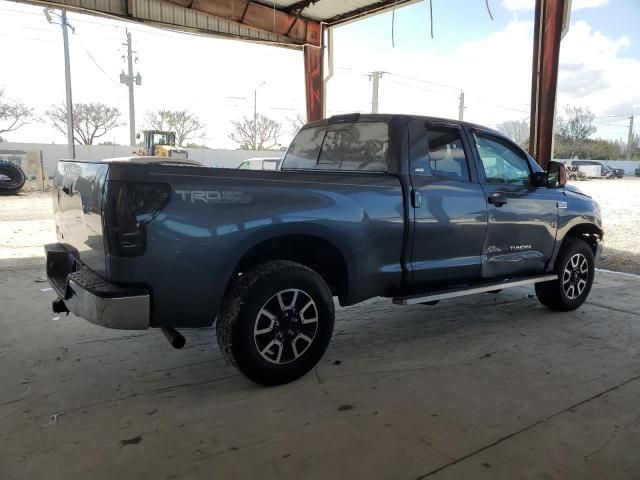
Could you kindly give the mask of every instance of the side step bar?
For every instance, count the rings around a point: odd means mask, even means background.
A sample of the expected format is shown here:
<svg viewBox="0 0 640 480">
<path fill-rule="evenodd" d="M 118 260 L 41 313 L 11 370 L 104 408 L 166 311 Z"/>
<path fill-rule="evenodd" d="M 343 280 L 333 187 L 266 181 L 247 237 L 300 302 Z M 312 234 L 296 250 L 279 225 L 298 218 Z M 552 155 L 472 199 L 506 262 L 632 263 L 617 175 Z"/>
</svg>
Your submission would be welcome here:
<svg viewBox="0 0 640 480">
<path fill-rule="evenodd" d="M 422 294 L 404 297 L 397 297 L 393 299 L 393 304 L 404 305 L 410 305 L 442 300 L 480 293 L 484 293 L 496 290 L 550 281 L 557 280 L 558 276 L 554 274 L 541 275 L 511 280 L 502 281 L 483 284 L 480 286 L 473 286 L 466 288 L 453 289 L 437 291 L 427 294 Z"/>
</svg>

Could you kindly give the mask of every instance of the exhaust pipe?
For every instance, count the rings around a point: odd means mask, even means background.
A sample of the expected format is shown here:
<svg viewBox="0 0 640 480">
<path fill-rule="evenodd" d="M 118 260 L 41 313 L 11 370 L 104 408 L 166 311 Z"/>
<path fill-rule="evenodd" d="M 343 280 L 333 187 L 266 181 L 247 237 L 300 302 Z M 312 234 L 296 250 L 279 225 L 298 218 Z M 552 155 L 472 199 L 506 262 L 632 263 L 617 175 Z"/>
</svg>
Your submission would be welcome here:
<svg viewBox="0 0 640 480">
<path fill-rule="evenodd" d="M 178 331 L 173 328 L 169 327 L 161 327 L 162 332 L 172 346 L 176 349 L 180 349 L 184 346 L 186 342 L 184 337 Z"/>
<path fill-rule="evenodd" d="M 55 313 L 69 313 L 69 311 L 67 307 L 62 298 L 57 298 L 56 300 L 52 301 L 52 311 Z"/>
</svg>

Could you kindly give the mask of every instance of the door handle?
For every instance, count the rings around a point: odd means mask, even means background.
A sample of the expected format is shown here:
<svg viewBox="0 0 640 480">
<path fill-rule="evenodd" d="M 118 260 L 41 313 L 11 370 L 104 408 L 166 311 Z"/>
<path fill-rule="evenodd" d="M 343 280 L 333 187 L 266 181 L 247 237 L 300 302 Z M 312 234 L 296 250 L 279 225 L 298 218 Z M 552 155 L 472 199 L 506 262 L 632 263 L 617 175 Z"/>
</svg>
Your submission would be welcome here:
<svg viewBox="0 0 640 480">
<path fill-rule="evenodd" d="M 420 192 L 413 189 L 411 191 L 411 199 L 412 207 L 415 208 L 420 208 L 422 204 L 422 198 Z"/>
<path fill-rule="evenodd" d="M 507 199 L 503 195 L 498 193 L 494 193 L 489 196 L 487 201 L 497 207 L 500 207 L 507 203 Z"/>
</svg>

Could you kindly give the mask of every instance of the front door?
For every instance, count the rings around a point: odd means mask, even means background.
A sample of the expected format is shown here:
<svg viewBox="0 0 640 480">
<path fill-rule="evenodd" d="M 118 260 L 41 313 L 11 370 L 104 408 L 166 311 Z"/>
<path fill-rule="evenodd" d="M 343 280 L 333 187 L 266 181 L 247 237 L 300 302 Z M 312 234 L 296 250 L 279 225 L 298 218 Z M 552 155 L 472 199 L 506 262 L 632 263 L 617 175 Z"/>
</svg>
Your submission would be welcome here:
<svg viewBox="0 0 640 480">
<path fill-rule="evenodd" d="M 555 243 L 557 227 L 557 191 L 543 186 L 538 187 L 532 184 L 533 170 L 541 171 L 538 166 L 514 145 L 502 138 L 485 131 L 472 131 L 470 137 L 475 141 L 480 181 L 486 197 L 488 212 L 488 227 L 483 249 L 482 278 L 506 277 L 542 273 L 551 257 Z"/>
<path fill-rule="evenodd" d="M 412 192 L 411 199 L 412 204 L 411 271 L 411 287 L 418 290 L 422 287 L 441 287 L 451 284 L 461 283 L 479 278 L 483 243 L 487 224 L 486 204 L 482 187 L 478 184 L 469 146 L 464 138 L 464 131 L 456 124 L 426 124 L 421 120 L 409 121 L 409 169 Z"/>
</svg>

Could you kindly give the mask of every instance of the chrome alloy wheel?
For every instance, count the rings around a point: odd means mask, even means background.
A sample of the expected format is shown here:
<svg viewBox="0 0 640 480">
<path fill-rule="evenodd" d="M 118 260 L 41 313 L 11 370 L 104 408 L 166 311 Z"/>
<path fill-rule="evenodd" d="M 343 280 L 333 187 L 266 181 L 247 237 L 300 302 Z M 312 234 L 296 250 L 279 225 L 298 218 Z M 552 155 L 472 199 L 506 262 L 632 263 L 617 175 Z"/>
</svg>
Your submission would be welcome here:
<svg viewBox="0 0 640 480">
<path fill-rule="evenodd" d="M 298 359 L 311 346 L 318 330 L 318 309 L 313 299 L 304 291 L 297 289 L 289 289 L 280 291 L 271 297 L 262 307 L 257 316 L 254 326 L 254 343 L 262 358 L 273 364 L 286 364 Z"/>
<path fill-rule="evenodd" d="M 581 253 L 575 253 L 569 260 L 565 266 L 563 273 L 562 283 L 564 292 L 567 297 L 572 300 L 580 296 L 585 289 L 589 278 L 589 265 L 586 257 Z"/>
</svg>

